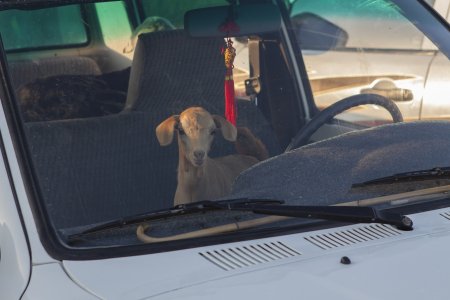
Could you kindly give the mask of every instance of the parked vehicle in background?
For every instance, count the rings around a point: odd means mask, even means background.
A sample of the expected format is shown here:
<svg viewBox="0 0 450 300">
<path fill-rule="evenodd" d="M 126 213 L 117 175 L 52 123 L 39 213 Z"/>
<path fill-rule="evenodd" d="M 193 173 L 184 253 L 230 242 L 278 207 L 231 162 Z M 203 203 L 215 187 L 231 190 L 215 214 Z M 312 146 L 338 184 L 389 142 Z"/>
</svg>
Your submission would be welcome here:
<svg viewBox="0 0 450 300">
<path fill-rule="evenodd" d="M 0 299 L 295 299 L 445 299 L 449 295 L 447 257 L 450 250 L 450 98 L 450 40 L 448 0 L 237 0 L 131 0 L 119 1 L 75 0 L 13 0 L 0 3 Z M 198 182 L 206 178 L 219 193 L 227 189 L 219 174 L 207 167 L 211 159 L 232 154 L 253 155 L 240 149 L 244 132 L 255 134 L 271 157 L 255 163 L 236 177 L 230 190 L 213 199 L 192 199 L 206 190 Z M 191 131 L 193 120 L 179 115 L 191 106 L 202 107 L 211 114 L 205 127 L 200 123 Z M 183 204 L 173 206 L 179 173 L 191 199 L 176 199 Z M 186 140 L 200 131 L 210 149 L 198 149 Z M 187 153 L 192 153 L 202 163 L 194 163 Z M 232 66 L 224 62 L 236 53 Z"/>
<path fill-rule="evenodd" d="M 431 41 L 406 18 L 397 12 L 394 6 L 378 1 L 369 1 L 356 5 L 351 1 L 326 0 L 322 1 L 297 0 L 292 2 L 290 13 L 293 24 L 297 24 L 297 34 L 317 107 L 322 109 L 348 96 L 360 93 L 376 93 L 387 97 L 396 102 L 406 121 L 430 119 L 448 119 L 450 115 L 450 88 L 445 79 L 450 77 L 450 66 L 448 60 Z M 366 123 L 371 115 L 374 123 L 389 121 L 389 115 L 384 111 L 372 106 L 366 106 L 340 116 L 340 119 L 356 121 Z M 450 21 L 449 8 L 450 4 L 448 0 L 431 0 L 426 2 L 445 18 Z"/>
</svg>

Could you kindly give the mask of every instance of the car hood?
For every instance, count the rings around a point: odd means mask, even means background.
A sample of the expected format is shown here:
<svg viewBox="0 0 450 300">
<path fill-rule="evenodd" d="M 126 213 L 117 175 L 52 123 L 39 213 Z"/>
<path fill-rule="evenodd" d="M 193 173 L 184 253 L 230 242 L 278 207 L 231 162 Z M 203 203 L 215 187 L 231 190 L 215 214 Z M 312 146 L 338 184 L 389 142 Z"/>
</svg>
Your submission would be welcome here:
<svg viewBox="0 0 450 300">
<path fill-rule="evenodd" d="M 294 234 L 263 239 L 148 255 L 91 261 L 64 261 L 63 266 L 70 277 L 83 288 L 103 299 L 273 299 L 277 298 L 288 299 L 375 299 L 443 299 L 447 297 L 450 289 L 447 283 L 450 276 L 450 263 L 447 256 L 450 251 L 450 208 L 410 215 L 416 224 L 414 231 L 400 231 L 388 225 L 370 224 L 359 224 L 311 232 Z M 342 263 L 343 257 L 347 257 L 350 263 Z"/>
</svg>

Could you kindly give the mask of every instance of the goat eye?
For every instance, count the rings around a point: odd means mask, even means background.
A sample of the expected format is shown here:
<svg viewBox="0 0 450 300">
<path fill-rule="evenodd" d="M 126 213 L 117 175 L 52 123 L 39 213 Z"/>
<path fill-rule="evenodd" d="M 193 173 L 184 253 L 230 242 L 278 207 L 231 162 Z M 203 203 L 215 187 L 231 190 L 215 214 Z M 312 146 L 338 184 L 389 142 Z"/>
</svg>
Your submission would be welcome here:
<svg viewBox="0 0 450 300">
<path fill-rule="evenodd" d="M 185 135 L 185 133 L 183 129 L 178 129 L 179 135 Z"/>
<path fill-rule="evenodd" d="M 215 135 L 216 134 L 216 130 L 215 129 L 210 132 L 211 135 Z"/>
</svg>

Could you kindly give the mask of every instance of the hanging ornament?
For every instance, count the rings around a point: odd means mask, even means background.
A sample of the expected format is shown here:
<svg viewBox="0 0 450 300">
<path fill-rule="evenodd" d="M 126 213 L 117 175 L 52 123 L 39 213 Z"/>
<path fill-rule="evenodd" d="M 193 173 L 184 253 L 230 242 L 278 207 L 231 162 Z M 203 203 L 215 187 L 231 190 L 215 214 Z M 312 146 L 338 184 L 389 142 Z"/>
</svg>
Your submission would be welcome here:
<svg viewBox="0 0 450 300">
<path fill-rule="evenodd" d="M 237 117 L 235 96 L 233 74 L 233 70 L 234 66 L 233 64 L 236 53 L 232 40 L 227 36 L 226 42 L 226 46 L 222 49 L 222 53 L 224 56 L 226 70 L 225 77 L 224 85 L 225 97 L 225 118 L 230 122 L 236 126 L 236 121 Z"/>
</svg>

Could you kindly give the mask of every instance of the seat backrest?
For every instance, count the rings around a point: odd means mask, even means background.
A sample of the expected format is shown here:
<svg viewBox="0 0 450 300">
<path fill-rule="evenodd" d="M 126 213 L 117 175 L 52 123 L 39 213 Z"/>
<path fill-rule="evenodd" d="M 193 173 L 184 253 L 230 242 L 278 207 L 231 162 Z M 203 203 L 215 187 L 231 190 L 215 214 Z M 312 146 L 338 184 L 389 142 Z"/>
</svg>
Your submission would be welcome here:
<svg viewBox="0 0 450 300">
<path fill-rule="evenodd" d="M 223 112 L 223 104 L 214 100 L 223 96 L 224 63 L 220 52 L 223 45 L 223 39 L 193 39 L 188 37 L 183 30 L 173 30 L 142 34 L 139 37 L 133 60 L 129 84 L 126 109 L 141 111 L 157 111 L 162 118 L 179 113 L 184 109 L 193 105 L 201 106 L 213 113 Z"/>
<path fill-rule="evenodd" d="M 99 67 L 93 59 L 86 57 L 77 56 L 75 57 L 69 57 L 45 58 L 33 60 L 21 60 L 9 62 L 9 69 L 12 82 L 15 88 L 17 88 L 22 85 L 33 81 L 38 78 L 43 78 L 56 75 L 99 75 L 101 72 Z"/>
<path fill-rule="evenodd" d="M 185 109 L 191 106 L 201 106 L 213 114 L 224 115 L 224 84 L 225 66 L 221 50 L 224 45 L 224 40 L 220 38 L 198 39 L 191 38 L 182 30 L 171 30 L 144 34 L 140 34 L 135 52 L 131 72 L 125 109 L 129 111 L 147 111 L 152 112 L 156 115 L 154 119 L 160 122 L 153 124 L 155 128 L 162 121 L 171 115 L 178 114 Z M 256 106 L 250 100 L 237 100 L 237 106 L 238 116 L 236 125 L 249 127 L 255 135 L 264 142 L 271 155 L 280 154 L 281 149 L 270 125 Z M 212 156 L 234 153 L 232 145 L 228 143 L 222 143 L 213 148 Z"/>
</svg>

